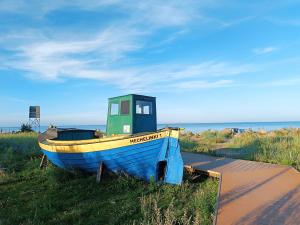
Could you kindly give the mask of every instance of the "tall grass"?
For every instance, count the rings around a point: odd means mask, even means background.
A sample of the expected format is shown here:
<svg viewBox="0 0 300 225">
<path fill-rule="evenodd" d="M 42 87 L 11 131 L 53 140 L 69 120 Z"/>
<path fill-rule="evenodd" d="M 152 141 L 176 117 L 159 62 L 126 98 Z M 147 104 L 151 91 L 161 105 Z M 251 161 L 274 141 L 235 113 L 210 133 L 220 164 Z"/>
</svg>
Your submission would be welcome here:
<svg viewBox="0 0 300 225">
<path fill-rule="evenodd" d="M 28 133 L 8 134 L 0 134 L 0 168 L 13 172 L 21 171 L 27 162 L 32 159 L 39 156 L 40 152 L 39 147 L 37 143 L 37 134 L 33 132 Z"/>
<path fill-rule="evenodd" d="M 246 149 L 248 152 L 248 157 L 252 160 L 273 163 L 288 165 L 292 166 L 299 170 L 300 170 L 300 129 L 284 129 L 276 131 L 267 133 L 245 133 L 233 139 L 227 146 L 239 149 Z"/>
<path fill-rule="evenodd" d="M 184 151 L 196 152 L 209 153 L 213 153 L 212 150 L 214 150 L 216 147 L 225 143 L 233 137 L 233 135 L 230 130 L 226 129 L 222 131 L 209 130 L 198 133 L 199 134 L 194 134 L 190 132 L 188 133 L 183 133 L 180 139 L 181 146 Z"/>
<path fill-rule="evenodd" d="M 99 185 L 95 181 L 95 175 L 86 174 L 79 171 L 71 173 L 58 168 L 50 164 L 46 170 L 39 170 L 40 157 L 41 153 L 37 144 L 37 135 L 33 133 L 20 134 L 0 135 L 0 224 L 109 224 L 162 224 L 166 225 L 173 224 L 212 224 L 216 198 L 218 181 L 210 179 L 205 179 L 201 182 L 193 183 L 189 174 L 185 179 L 184 184 L 180 186 L 168 185 L 159 185 L 154 182 L 147 183 L 129 176 L 111 176 L 104 179 Z"/>
<path fill-rule="evenodd" d="M 182 136 L 181 141 L 183 151 L 200 152 L 220 156 L 224 156 L 271 163 L 289 165 L 294 167 L 300 171 L 300 129 L 280 129 L 272 132 L 258 131 L 260 132 L 249 131 L 241 134 L 235 135 L 222 131 L 207 131 L 197 134 L 193 134 L 189 133 Z"/>
<path fill-rule="evenodd" d="M 184 225 L 193 224 L 211 224 L 214 217 L 214 213 L 217 193 L 217 182 L 211 179 L 198 185 L 190 183 L 186 181 L 182 186 L 177 186 L 176 188 L 166 185 L 162 187 L 157 191 L 147 196 L 144 196 L 140 199 L 141 203 L 142 218 L 139 222 L 139 224 L 150 224 L 165 225 L 180 224 Z M 181 200 L 185 199 L 185 201 Z"/>
</svg>

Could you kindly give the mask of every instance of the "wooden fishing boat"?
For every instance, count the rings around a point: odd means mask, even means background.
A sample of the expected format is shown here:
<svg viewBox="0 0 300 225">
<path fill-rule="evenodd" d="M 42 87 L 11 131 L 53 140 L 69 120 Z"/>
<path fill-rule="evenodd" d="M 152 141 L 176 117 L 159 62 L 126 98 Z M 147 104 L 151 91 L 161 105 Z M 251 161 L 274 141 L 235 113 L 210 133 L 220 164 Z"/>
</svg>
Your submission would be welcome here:
<svg viewBox="0 0 300 225">
<path fill-rule="evenodd" d="M 165 183 L 178 184 L 182 183 L 183 169 L 183 162 L 180 151 L 179 138 L 180 128 L 167 128 L 156 131 L 156 115 L 155 98 L 147 96 L 135 95 L 127 95 L 109 99 L 109 105 L 106 134 L 109 136 L 103 137 L 92 130 L 68 129 L 49 129 L 44 133 L 39 136 L 39 144 L 43 152 L 51 162 L 59 167 L 67 169 L 81 169 L 89 172 L 96 173 L 100 165 L 104 165 L 109 171 L 116 172 L 124 172 L 131 175 L 148 181 L 151 179 Z"/>
</svg>

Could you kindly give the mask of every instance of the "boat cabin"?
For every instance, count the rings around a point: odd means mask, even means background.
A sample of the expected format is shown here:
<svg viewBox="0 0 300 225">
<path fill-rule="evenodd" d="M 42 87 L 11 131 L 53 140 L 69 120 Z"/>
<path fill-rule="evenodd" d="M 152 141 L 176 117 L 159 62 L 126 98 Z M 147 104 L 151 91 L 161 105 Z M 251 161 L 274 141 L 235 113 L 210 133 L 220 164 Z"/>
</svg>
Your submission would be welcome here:
<svg viewBox="0 0 300 225">
<path fill-rule="evenodd" d="M 157 130 L 156 100 L 155 97 L 146 96 L 142 95 L 131 94 L 129 95 L 119 96 L 117 97 L 109 98 L 106 132 L 107 135 L 128 134 L 134 134 L 144 132 L 153 132 Z"/>
</svg>

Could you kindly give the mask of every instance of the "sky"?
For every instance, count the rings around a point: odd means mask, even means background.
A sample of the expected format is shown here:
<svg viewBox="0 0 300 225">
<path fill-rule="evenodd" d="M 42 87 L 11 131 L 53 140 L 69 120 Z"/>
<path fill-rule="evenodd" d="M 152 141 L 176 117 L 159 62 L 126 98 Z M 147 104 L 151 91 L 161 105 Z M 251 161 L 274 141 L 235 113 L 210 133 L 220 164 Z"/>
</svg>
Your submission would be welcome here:
<svg viewBox="0 0 300 225">
<path fill-rule="evenodd" d="M 17 126 L 27 121 L 29 105 L 41 105 L 41 120 L 43 125 L 54 124 L 58 125 L 105 124 L 107 111 L 107 98 L 132 93 L 148 95 L 157 97 L 158 123 L 228 122 L 261 121 L 300 121 L 300 1 L 286 0 L 282 1 L 189 0 L 182 1 L 134 0 L 125 1 L 119 0 L 73 0 L 43 0 L 0 0 L 0 126 Z"/>
</svg>

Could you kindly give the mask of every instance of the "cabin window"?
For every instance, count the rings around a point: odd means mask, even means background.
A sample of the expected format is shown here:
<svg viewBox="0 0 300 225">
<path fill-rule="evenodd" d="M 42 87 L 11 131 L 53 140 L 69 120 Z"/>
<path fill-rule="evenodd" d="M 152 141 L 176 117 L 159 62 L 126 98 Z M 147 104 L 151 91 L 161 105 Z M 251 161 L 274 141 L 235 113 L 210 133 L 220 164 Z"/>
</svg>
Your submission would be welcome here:
<svg viewBox="0 0 300 225">
<path fill-rule="evenodd" d="M 110 114 L 111 115 L 118 115 L 119 113 L 119 104 L 117 103 L 111 103 Z"/>
<path fill-rule="evenodd" d="M 152 102 L 146 101 L 141 101 L 137 100 L 136 103 L 136 114 L 141 114 L 148 115 L 152 114 Z"/>
<path fill-rule="evenodd" d="M 128 115 L 129 114 L 130 104 L 129 100 L 125 101 L 121 101 L 121 114 L 124 115 Z"/>
</svg>

